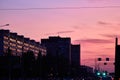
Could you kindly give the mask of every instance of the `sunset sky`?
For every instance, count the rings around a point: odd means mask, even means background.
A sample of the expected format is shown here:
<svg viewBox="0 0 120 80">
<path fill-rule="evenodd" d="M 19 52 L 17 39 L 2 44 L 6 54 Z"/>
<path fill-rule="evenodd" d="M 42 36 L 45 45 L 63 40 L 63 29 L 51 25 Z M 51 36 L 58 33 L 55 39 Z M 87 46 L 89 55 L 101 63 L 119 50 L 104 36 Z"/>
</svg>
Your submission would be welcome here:
<svg viewBox="0 0 120 80">
<path fill-rule="evenodd" d="M 58 35 L 62 37 L 71 37 L 73 45 L 74 44 L 81 44 L 81 61 L 83 65 L 85 65 L 94 66 L 94 62 L 96 58 L 100 57 L 103 58 L 103 62 L 99 63 L 102 65 L 105 60 L 106 56 L 110 58 L 110 60 L 109 64 L 104 67 L 110 68 L 107 66 L 112 66 L 111 71 L 113 71 L 113 63 L 112 65 L 114 58 L 114 46 L 115 38 L 117 35 L 119 39 L 120 37 L 120 0 L 0 0 L 0 25 L 3 25 L 7 23 L 11 25 L 7 27 L 0 27 L 3 29 L 9 29 L 13 32 L 17 32 L 19 35 L 23 35 L 26 37 L 31 37 L 29 38 L 34 39 L 39 42 L 41 38 L 46 38 L 50 36 L 58 36 Z"/>
</svg>

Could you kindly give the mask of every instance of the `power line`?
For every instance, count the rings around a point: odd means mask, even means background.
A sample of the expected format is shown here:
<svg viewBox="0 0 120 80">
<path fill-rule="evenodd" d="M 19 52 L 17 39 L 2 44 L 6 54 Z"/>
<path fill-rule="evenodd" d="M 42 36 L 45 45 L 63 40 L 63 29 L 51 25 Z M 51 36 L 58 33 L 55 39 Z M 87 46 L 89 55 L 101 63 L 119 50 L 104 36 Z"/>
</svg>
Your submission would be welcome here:
<svg viewBox="0 0 120 80">
<path fill-rule="evenodd" d="M 39 8 L 5 8 L 7 9 L 3 8 L 4 9 L 1 8 L 0 10 L 52 10 L 65 9 L 78 9 L 87 8 L 85 9 L 92 8 L 120 8 L 120 6 L 102 6 L 98 7 L 94 6 L 95 7 L 50 7 L 52 8 L 48 7 L 45 7 L 41 8 L 43 7 Z"/>
</svg>

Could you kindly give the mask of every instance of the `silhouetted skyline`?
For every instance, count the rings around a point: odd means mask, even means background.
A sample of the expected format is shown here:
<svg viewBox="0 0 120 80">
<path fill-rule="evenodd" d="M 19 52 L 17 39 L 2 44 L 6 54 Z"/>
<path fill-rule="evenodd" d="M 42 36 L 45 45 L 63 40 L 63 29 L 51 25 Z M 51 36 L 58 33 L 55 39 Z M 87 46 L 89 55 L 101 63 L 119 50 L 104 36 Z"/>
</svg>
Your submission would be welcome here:
<svg viewBox="0 0 120 80">
<path fill-rule="evenodd" d="M 40 8 L 47 8 L 66 7 L 94 7 L 92 8 L 69 9 L 45 9 L 25 10 L 0 10 L 0 16 L 1 18 L 0 25 L 3 25 L 7 23 L 10 24 L 9 26 L 0 28 L 7 29 L 9 29 L 14 32 L 17 32 L 33 39 L 40 41 L 41 38 L 45 38 L 52 35 L 54 36 L 59 35 L 64 37 L 68 37 L 68 36 L 72 38 L 72 43 L 76 43 L 81 44 L 82 61 L 81 64 L 92 66 L 94 65 L 94 59 L 100 57 L 104 58 L 106 57 L 110 57 L 113 62 L 114 58 L 114 50 L 115 52 L 114 45 L 114 39 L 116 36 L 120 37 L 120 21 L 119 23 L 120 7 L 119 9 L 120 1 L 118 0 L 79 0 L 57 0 L 59 1 L 53 0 L 52 1 L 46 0 L 35 1 L 31 0 L 27 1 L 22 0 L 18 1 L 14 0 L 3 0 L 1 1 L 0 2 L 0 9 L 13 9 Z M 104 6 L 118 6 L 118 7 L 111 8 L 113 7 L 104 8 Z M 113 71 L 113 65 L 111 65 L 112 69 L 111 71 Z M 95 7 L 102 7 L 100 8 L 93 8 Z"/>
</svg>

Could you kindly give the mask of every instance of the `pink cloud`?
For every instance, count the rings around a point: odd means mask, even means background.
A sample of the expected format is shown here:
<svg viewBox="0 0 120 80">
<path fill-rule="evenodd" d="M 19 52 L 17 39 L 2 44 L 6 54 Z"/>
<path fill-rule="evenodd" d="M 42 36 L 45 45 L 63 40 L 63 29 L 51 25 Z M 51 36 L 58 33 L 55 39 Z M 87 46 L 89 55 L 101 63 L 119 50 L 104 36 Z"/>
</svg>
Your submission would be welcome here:
<svg viewBox="0 0 120 80">
<path fill-rule="evenodd" d="M 61 34 L 69 33 L 73 33 L 75 31 L 69 30 L 67 31 L 61 31 L 53 33 L 48 33 L 44 35 L 50 35 Z"/>
<path fill-rule="evenodd" d="M 75 40 L 75 42 L 88 43 L 100 43 L 98 44 L 105 43 L 103 44 L 109 43 L 113 43 L 115 41 L 103 39 L 83 39 L 81 40 Z"/>
<path fill-rule="evenodd" d="M 111 23 L 106 22 L 102 21 L 98 21 L 97 24 L 102 25 L 111 25 Z"/>
<path fill-rule="evenodd" d="M 81 28 L 78 26 L 72 26 L 72 28 L 77 29 Z"/>
<path fill-rule="evenodd" d="M 120 35 L 116 34 L 117 35 L 113 34 L 101 34 L 101 36 L 109 38 L 116 38 L 116 37 L 120 38 Z"/>
<path fill-rule="evenodd" d="M 91 51 L 86 50 L 81 52 L 86 53 L 91 53 L 89 54 L 93 53 L 97 53 L 93 51 Z"/>
<path fill-rule="evenodd" d="M 72 31 L 61 31 L 57 32 L 58 34 L 61 33 L 59 34 L 64 33 L 71 33 L 75 31 L 70 30 Z"/>
</svg>

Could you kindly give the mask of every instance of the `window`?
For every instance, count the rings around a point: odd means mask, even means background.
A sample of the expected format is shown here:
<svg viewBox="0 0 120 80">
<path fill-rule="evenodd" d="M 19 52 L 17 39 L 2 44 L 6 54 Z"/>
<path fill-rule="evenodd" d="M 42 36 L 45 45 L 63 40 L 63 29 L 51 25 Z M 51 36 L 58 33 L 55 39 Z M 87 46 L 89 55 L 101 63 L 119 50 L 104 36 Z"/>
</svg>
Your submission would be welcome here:
<svg viewBox="0 0 120 80">
<path fill-rule="evenodd" d="M 23 44 L 23 42 L 21 41 L 17 41 L 18 44 Z"/>
<path fill-rule="evenodd" d="M 6 36 L 4 36 L 4 40 L 8 40 L 8 37 Z"/>
<path fill-rule="evenodd" d="M 12 42 L 16 42 L 16 39 L 10 38 L 11 43 Z"/>
<path fill-rule="evenodd" d="M 3 42 L 5 43 L 3 44 L 8 45 L 8 42 L 6 41 Z"/>
<path fill-rule="evenodd" d="M 16 44 L 12 43 L 10 43 L 10 46 L 14 46 L 15 48 Z"/>
<path fill-rule="evenodd" d="M 22 46 L 21 45 L 17 45 L 17 48 L 22 48 Z"/>
</svg>

